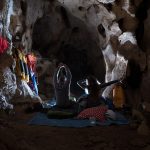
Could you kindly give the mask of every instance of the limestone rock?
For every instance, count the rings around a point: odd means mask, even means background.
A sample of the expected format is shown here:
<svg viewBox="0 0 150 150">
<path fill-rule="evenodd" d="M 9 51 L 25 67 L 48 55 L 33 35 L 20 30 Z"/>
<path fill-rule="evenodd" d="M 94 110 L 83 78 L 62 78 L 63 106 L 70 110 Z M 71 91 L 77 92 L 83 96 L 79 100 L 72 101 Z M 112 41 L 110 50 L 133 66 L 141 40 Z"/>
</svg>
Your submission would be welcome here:
<svg viewBox="0 0 150 150">
<path fill-rule="evenodd" d="M 142 106 L 143 106 L 144 111 L 149 112 L 150 112 L 150 103 L 148 102 L 143 102 Z"/>
<path fill-rule="evenodd" d="M 137 132 L 138 130 L 138 134 L 143 135 L 145 135 L 149 136 L 150 134 L 150 130 L 148 126 L 145 121 L 143 121 L 140 126 L 139 125 Z"/>
<path fill-rule="evenodd" d="M 135 118 L 141 122 L 143 122 L 144 124 L 145 119 L 144 115 L 139 111 L 134 109 L 132 111 L 132 117 Z"/>
<path fill-rule="evenodd" d="M 14 73 L 11 72 L 13 71 L 9 70 L 11 69 L 7 67 L 1 70 L 0 71 L 0 98 L 1 96 L 0 101 L 0 108 L 6 109 L 7 108 L 13 109 L 12 108 L 14 107 L 10 104 L 9 103 L 11 99 L 12 99 L 15 94 L 17 87 L 16 81 L 16 77 Z"/>
<path fill-rule="evenodd" d="M 37 95 L 36 95 L 34 91 L 33 92 L 29 86 L 26 81 L 21 80 L 17 80 L 17 89 L 12 101 L 14 103 L 28 102 L 37 101 L 41 103 L 42 103 L 42 99 Z"/>
<path fill-rule="evenodd" d="M 7 67 L 11 67 L 14 63 L 13 57 L 10 55 L 6 53 L 5 53 L 1 55 L 0 56 L 0 70 L 1 70 Z"/>
</svg>

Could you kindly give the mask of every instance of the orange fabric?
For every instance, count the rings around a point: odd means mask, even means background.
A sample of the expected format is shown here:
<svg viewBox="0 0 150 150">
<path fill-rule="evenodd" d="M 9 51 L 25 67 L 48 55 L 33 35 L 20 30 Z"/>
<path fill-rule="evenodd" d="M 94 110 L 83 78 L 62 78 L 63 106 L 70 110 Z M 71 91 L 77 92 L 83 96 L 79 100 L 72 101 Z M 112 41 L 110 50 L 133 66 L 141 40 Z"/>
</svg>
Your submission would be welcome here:
<svg viewBox="0 0 150 150">
<path fill-rule="evenodd" d="M 113 90 L 113 103 L 116 108 L 122 108 L 125 102 L 125 96 L 124 91 L 121 85 L 115 85 L 114 89 Z"/>
</svg>

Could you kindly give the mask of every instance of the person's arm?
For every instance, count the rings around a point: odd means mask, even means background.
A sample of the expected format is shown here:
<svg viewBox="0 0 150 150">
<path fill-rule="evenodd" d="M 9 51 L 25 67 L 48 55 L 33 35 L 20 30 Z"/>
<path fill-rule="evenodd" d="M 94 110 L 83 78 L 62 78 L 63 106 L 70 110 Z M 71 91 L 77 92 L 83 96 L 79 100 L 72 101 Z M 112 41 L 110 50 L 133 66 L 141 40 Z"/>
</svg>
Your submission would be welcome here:
<svg viewBox="0 0 150 150">
<path fill-rule="evenodd" d="M 112 84 L 114 84 L 120 82 L 120 80 L 116 80 L 112 81 L 105 83 L 99 85 L 100 88 L 103 88 Z"/>
<path fill-rule="evenodd" d="M 78 81 L 77 82 L 78 87 L 79 85 L 84 91 L 86 87 L 86 81 L 84 80 L 80 80 Z"/>
<path fill-rule="evenodd" d="M 58 66 L 55 71 L 53 77 L 53 81 L 55 86 L 57 83 L 57 77 L 60 71 L 61 67 L 62 66 Z"/>
<path fill-rule="evenodd" d="M 70 70 L 68 66 L 66 65 L 64 65 L 65 70 L 66 72 L 67 82 L 71 83 L 70 82 L 72 78 L 72 75 Z"/>
</svg>

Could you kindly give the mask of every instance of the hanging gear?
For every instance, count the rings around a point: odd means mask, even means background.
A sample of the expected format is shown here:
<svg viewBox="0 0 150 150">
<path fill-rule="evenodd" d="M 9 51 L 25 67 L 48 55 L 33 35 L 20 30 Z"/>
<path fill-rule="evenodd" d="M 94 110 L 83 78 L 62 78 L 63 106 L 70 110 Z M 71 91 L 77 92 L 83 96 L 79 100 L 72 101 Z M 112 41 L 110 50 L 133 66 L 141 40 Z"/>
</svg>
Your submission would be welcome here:
<svg viewBox="0 0 150 150">
<path fill-rule="evenodd" d="M 35 55 L 33 54 L 29 54 L 26 56 L 27 60 L 27 64 L 29 68 L 30 80 L 29 85 L 34 92 L 35 90 L 35 92 L 38 96 L 38 89 L 36 75 L 35 76 L 36 69 L 36 65 L 37 59 Z"/>
<path fill-rule="evenodd" d="M 27 64 L 27 59 L 24 54 L 24 53 L 19 50 L 20 49 L 15 49 L 15 56 L 14 54 L 16 61 L 16 71 L 19 77 L 20 75 L 21 79 L 27 81 L 25 82 L 29 82 L 29 72 Z"/>
<path fill-rule="evenodd" d="M 22 55 L 23 62 L 25 74 L 25 79 L 28 83 L 29 81 L 29 71 L 27 63 L 27 59 L 25 55 Z"/>
<path fill-rule="evenodd" d="M 36 65 L 37 59 L 35 55 L 33 54 L 29 54 L 25 57 L 27 57 L 27 63 L 30 69 L 35 72 L 36 70 Z"/>
<path fill-rule="evenodd" d="M 23 59 L 23 55 L 21 51 L 19 49 L 18 51 L 19 57 L 19 61 L 21 72 L 21 76 L 24 81 L 25 79 L 25 71 Z"/>
</svg>

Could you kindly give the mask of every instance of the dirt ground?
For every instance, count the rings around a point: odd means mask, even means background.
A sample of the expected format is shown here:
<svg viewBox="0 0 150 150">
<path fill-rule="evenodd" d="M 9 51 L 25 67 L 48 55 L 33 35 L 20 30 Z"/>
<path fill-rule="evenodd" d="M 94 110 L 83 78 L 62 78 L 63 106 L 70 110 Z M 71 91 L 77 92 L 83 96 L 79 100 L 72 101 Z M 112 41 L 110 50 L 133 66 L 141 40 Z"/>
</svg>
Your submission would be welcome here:
<svg viewBox="0 0 150 150">
<path fill-rule="evenodd" d="M 34 113 L 28 114 L 24 112 L 25 106 L 17 106 L 15 115 L 8 116 L 4 114 L 0 116 L 0 150 L 150 150 L 150 136 L 143 136 L 138 134 L 136 128 L 130 125 L 125 125 L 119 126 L 115 125 L 109 126 L 101 126 L 81 128 L 68 128 L 56 127 L 40 126 L 27 125 L 27 123 Z"/>
</svg>

